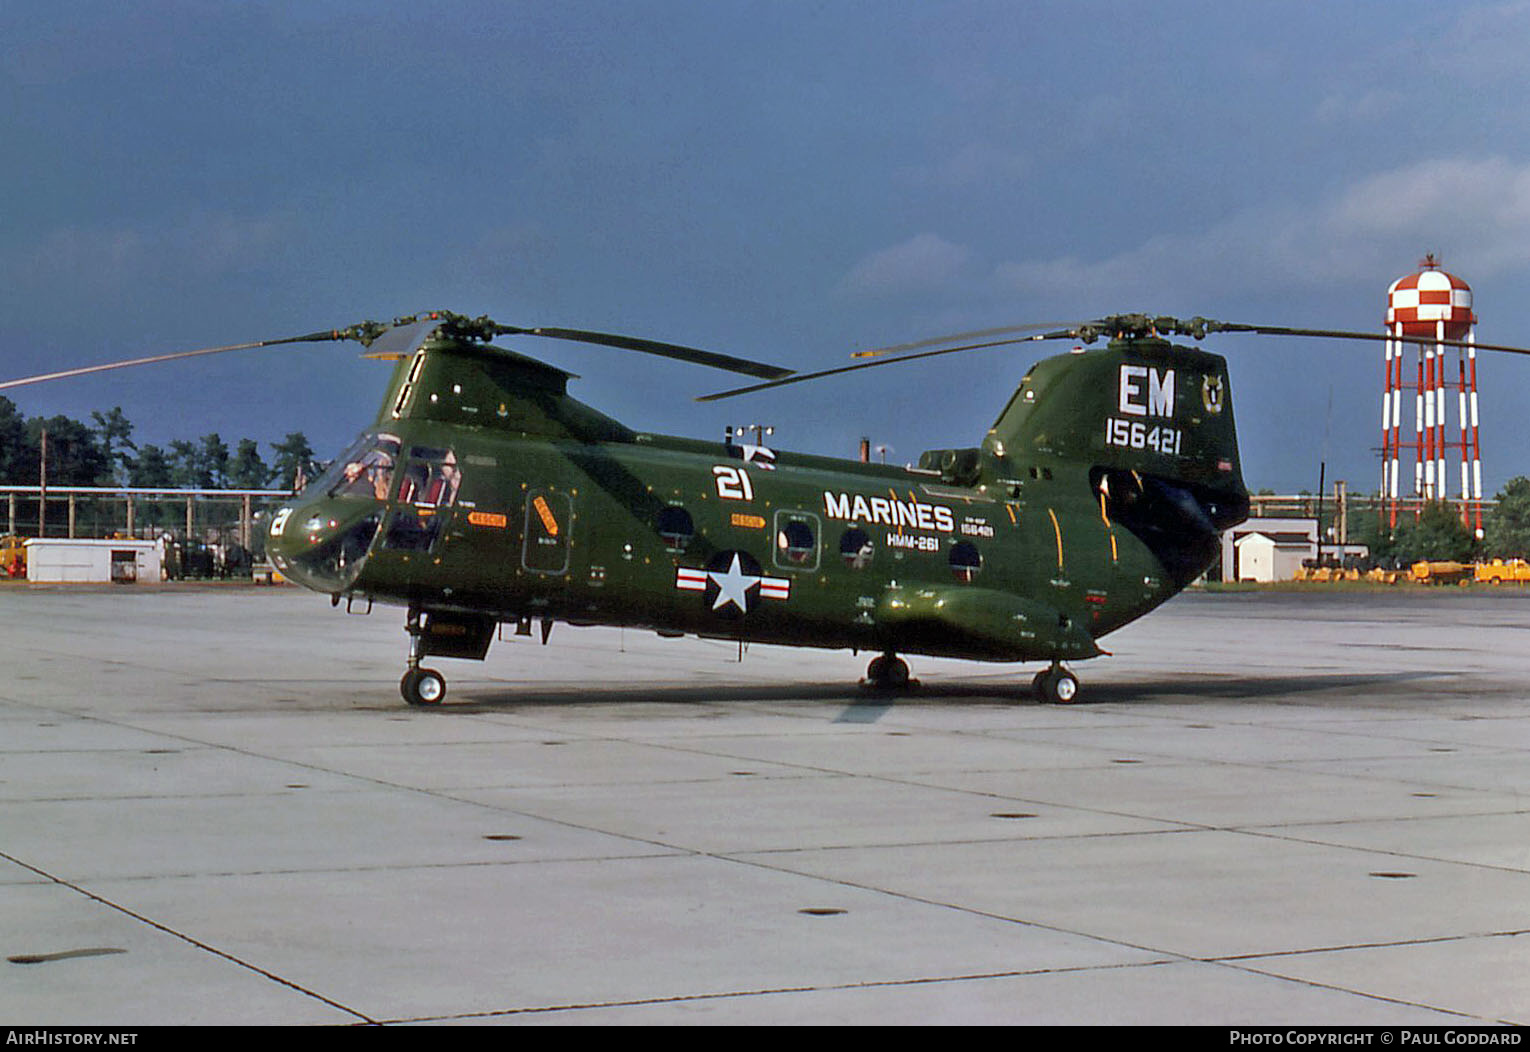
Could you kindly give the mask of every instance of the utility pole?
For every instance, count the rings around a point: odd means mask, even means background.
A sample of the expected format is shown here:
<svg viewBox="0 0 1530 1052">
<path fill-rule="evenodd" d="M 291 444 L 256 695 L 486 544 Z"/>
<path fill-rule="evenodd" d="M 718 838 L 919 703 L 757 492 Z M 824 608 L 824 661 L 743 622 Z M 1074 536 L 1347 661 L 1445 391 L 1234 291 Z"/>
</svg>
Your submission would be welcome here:
<svg viewBox="0 0 1530 1052">
<path fill-rule="evenodd" d="M 38 533 L 40 539 L 45 537 L 46 523 L 47 473 L 47 445 L 48 433 L 44 427 L 41 431 L 40 454 L 40 479 Z"/>
</svg>

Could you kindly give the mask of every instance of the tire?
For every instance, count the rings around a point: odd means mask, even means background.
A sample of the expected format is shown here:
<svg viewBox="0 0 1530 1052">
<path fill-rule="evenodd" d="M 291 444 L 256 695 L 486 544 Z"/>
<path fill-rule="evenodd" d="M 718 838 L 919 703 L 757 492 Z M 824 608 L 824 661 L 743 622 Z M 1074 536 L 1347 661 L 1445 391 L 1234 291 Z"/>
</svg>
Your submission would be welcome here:
<svg viewBox="0 0 1530 1052">
<path fill-rule="evenodd" d="M 877 689 L 899 690 L 908 687 L 910 680 L 908 665 L 901 659 L 892 655 L 884 655 L 871 660 L 867 670 L 867 684 Z"/>
<path fill-rule="evenodd" d="M 1075 703 L 1079 697 L 1080 685 L 1078 679 L 1071 671 L 1059 666 L 1038 673 L 1033 682 L 1033 687 L 1044 702 L 1055 704 L 1067 705 Z"/>
<path fill-rule="evenodd" d="M 446 694 L 446 684 L 443 676 L 435 670 L 426 668 L 416 668 L 407 671 L 400 682 L 400 692 L 405 702 L 414 707 L 431 707 L 441 705 Z"/>
</svg>

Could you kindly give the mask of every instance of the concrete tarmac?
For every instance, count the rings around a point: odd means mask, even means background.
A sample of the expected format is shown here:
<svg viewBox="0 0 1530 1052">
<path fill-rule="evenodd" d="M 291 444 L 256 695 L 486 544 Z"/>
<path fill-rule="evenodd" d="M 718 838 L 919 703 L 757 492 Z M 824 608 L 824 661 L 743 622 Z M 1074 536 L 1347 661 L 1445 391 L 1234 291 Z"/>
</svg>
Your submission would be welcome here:
<svg viewBox="0 0 1530 1052">
<path fill-rule="evenodd" d="M 1046 707 L 1021 694 L 1035 669 L 911 658 L 921 689 L 894 699 L 854 688 L 869 655 L 755 647 L 559 625 L 548 646 L 514 636 L 495 644 L 486 663 L 439 661 L 451 692 L 442 710 L 408 710 L 396 693 L 407 647 L 399 609 L 352 617 L 316 596 L 282 588 L 46 589 L 14 584 L 0 588 L 0 1011 L 7 1024 L 1079 1024 L 1462 1025 L 1530 1020 L 1530 591 L 1445 589 L 1422 593 L 1187 595 L 1105 641 L 1115 656 L 1079 664 L 1081 704 Z"/>
</svg>

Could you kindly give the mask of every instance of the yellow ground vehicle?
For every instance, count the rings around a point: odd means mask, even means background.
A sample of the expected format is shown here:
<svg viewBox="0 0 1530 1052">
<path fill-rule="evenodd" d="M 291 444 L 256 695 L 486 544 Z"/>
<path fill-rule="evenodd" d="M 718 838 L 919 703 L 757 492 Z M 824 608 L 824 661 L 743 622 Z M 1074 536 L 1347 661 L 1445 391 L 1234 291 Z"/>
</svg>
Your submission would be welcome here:
<svg viewBox="0 0 1530 1052">
<path fill-rule="evenodd" d="M 1530 582 L 1530 562 L 1518 558 L 1507 560 L 1495 558 L 1489 562 L 1476 565 L 1474 575 L 1475 581 L 1497 585 L 1507 582 L 1513 583 Z"/>
<path fill-rule="evenodd" d="M 1410 571 L 1414 581 L 1427 584 L 1448 584 L 1467 583 L 1472 577 L 1473 565 L 1449 561 L 1421 561 L 1413 564 Z"/>
<path fill-rule="evenodd" d="M 15 535 L 0 536 L 0 577 L 24 578 L 26 574 L 26 550 L 24 546 L 26 538 Z"/>
</svg>

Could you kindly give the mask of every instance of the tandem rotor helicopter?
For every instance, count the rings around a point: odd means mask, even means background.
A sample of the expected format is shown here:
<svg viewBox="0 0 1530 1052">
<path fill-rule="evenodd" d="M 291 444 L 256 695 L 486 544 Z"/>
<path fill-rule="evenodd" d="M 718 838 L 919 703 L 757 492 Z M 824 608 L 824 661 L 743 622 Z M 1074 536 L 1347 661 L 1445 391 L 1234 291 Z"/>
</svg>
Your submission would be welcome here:
<svg viewBox="0 0 1530 1052">
<path fill-rule="evenodd" d="M 383 404 L 359 440 L 269 519 L 268 557 L 289 580 L 332 598 L 403 606 L 410 643 L 400 693 L 411 706 L 438 705 L 446 696 L 446 678 L 423 663 L 429 656 L 483 660 L 502 622 L 547 639 L 554 623 L 621 626 L 747 642 L 871 651 L 865 685 L 893 691 L 911 684 L 905 654 L 1047 664 L 1031 685 L 1046 702 L 1075 702 L 1080 681 L 1064 663 L 1101 655 L 1098 639 L 1154 609 L 1186 587 L 1219 556 L 1219 534 L 1248 516 L 1225 359 L 1169 340 L 1223 331 L 1383 341 L 1385 335 L 1123 314 L 1046 331 L 1040 326 L 987 330 L 867 352 L 874 360 L 808 374 L 668 343 L 573 329 L 517 327 L 446 311 L 300 336 L 142 358 L 2 382 L 0 389 L 79 374 L 235 350 L 311 341 L 354 340 L 395 367 Z M 498 337 L 530 335 L 655 354 L 753 376 L 760 382 L 700 399 L 712 400 L 861 369 L 1007 344 L 1067 338 L 1081 346 L 1033 365 L 978 446 L 928 451 L 907 467 L 776 451 L 733 434 L 715 442 L 639 433 L 568 395 L 570 373 L 492 343 Z"/>
</svg>

